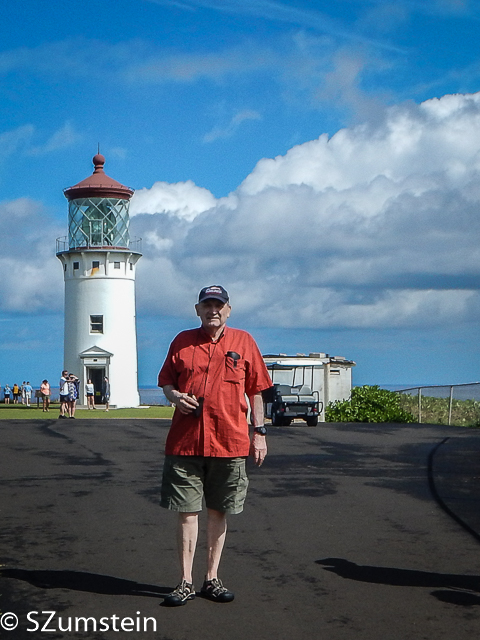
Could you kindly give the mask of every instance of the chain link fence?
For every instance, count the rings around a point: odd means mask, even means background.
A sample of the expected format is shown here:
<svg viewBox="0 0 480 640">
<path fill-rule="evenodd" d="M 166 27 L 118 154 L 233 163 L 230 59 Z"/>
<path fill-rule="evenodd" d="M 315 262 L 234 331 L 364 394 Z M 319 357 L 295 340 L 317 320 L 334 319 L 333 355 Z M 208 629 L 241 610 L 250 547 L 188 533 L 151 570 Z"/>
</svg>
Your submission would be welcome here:
<svg viewBox="0 0 480 640">
<path fill-rule="evenodd" d="M 410 412 L 417 418 L 419 423 L 442 424 L 460 426 L 480 426 L 480 382 L 450 385 L 421 386 L 397 390 L 396 392 L 400 395 L 402 408 Z"/>
</svg>

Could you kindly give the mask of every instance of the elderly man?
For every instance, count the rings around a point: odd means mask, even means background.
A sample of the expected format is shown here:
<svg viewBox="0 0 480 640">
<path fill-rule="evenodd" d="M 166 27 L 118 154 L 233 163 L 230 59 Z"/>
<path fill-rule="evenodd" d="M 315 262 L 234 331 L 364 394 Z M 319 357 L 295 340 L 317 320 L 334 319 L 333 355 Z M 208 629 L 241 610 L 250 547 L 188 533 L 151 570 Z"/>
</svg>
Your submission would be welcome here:
<svg viewBox="0 0 480 640">
<path fill-rule="evenodd" d="M 226 514 L 236 514 L 242 511 L 247 489 L 246 459 L 250 453 L 257 465 L 261 465 L 267 452 L 262 393 L 273 385 L 254 339 L 246 332 L 225 326 L 231 311 L 227 291 L 218 284 L 202 289 L 195 308 L 202 327 L 182 332 L 173 340 L 157 381 L 167 398 L 175 407 L 171 428 L 167 437 L 161 495 L 161 506 L 179 512 L 178 541 L 182 578 L 175 590 L 164 599 L 167 606 L 183 605 L 195 597 L 192 573 L 198 530 L 198 514 L 202 509 L 203 497 L 207 508 L 207 570 L 201 592 L 202 596 L 217 602 L 231 602 L 235 595 L 225 588 L 217 575 L 226 535 Z M 248 407 L 245 396 L 249 398 L 253 435 L 250 441 L 247 420 Z"/>
</svg>

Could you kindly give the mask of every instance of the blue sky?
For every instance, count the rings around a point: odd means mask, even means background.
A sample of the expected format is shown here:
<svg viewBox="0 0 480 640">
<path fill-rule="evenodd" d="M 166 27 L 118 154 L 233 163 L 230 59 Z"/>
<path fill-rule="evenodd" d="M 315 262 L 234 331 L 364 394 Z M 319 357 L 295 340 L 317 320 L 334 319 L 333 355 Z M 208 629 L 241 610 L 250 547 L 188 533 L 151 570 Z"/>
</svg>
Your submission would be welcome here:
<svg viewBox="0 0 480 640">
<path fill-rule="evenodd" d="M 252 331 L 264 353 L 322 351 L 356 360 L 355 384 L 463 383 L 479 380 L 480 252 L 480 97 L 479 4 L 465 0 L 339 0 L 332 2 L 257 0 L 123 0 L 75 3 L 26 1 L 2 6 L 0 50 L 0 271 L 0 382 L 56 380 L 63 363 L 63 276 L 55 251 L 55 238 L 66 234 L 67 208 L 63 190 L 90 175 L 98 143 L 106 159 L 106 173 L 137 191 L 131 203 L 132 233 L 143 238 L 143 257 L 138 265 L 137 294 L 140 384 L 153 384 L 170 340 L 177 331 L 196 324 L 192 305 L 201 286 L 220 282 L 230 291 L 233 308 L 231 324 Z"/>
</svg>

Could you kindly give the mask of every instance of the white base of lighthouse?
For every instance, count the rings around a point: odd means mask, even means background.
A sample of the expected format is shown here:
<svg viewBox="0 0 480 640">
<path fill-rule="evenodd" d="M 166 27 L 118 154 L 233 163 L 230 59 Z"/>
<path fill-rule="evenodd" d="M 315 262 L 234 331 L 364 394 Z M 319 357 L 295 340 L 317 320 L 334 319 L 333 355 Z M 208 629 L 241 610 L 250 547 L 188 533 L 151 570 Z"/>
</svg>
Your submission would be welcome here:
<svg viewBox="0 0 480 640">
<path fill-rule="evenodd" d="M 117 249 L 107 250 L 97 249 L 71 250 L 57 254 L 64 267 L 65 287 L 65 313 L 64 368 L 80 379 L 79 404 L 86 404 L 85 385 L 89 379 L 94 383 L 96 403 L 102 402 L 105 376 L 110 380 L 110 405 L 118 407 L 137 407 L 140 403 L 138 388 L 135 299 L 135 265 L 141 254 L 127 250 Z"/>
</svg>

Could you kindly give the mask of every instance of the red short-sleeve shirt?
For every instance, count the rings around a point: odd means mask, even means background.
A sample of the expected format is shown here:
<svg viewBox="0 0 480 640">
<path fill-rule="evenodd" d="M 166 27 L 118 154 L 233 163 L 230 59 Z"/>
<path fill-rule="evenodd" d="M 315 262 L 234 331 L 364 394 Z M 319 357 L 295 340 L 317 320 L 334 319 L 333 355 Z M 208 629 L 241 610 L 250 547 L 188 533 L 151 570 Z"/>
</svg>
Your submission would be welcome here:
<svg viewBox="0 0 480 640">
<path fill-rule="evenodd" d="M 193 455 L 209 457 L 227 457 L 248 456 L 250 445 L 247 420 L 248 409 L 245 394 L 250 398 L 273 385 L 260 352 L 252 336 L 244 331 L 227 327 L 216 342 L 201 328 L 181 332 L 174 339 L 158 377 L 158 386 L 172 385 L 181 392 L 191 393 L 204 399 L 202 414 L 198 417 L 175 410 L 165 449 L 166 455 Z M 228 355 L 229 352 L 239 354 L 239 358 L 235 359 Z"/>
</svg>

